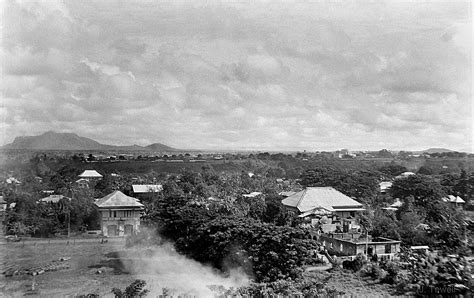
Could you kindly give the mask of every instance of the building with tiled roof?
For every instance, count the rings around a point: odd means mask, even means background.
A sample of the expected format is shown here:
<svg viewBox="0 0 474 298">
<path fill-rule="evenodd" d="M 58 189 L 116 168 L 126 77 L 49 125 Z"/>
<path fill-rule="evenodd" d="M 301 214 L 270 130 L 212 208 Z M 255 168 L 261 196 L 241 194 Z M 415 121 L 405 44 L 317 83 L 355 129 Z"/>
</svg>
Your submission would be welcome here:
<svg viewBox="0 0 474 298">
<path fill-rule="evenodd" d="M 364 209 L 362 204 L 331 187 L 307 187 L 307 188 L 292 195 L 282 200 L 282 204 L 290 208 L 298 211 L 302 217 L 314 214 L 327 214 L 332 213 L 343 218 L 354 216 L 354 212 L 363 211 Z"/>
<path fill-rule="evenodd" d="M 101 219 L 101 228 L 103 235 L 109 237 L 131 235 L 138 232 L 140 224 L 140 218 L 144 205 L 140 203 L 138 199 L 128 196 L 117 190 L 100 199 L 96 200 L 95 204 L 100 211 Z"/>
</svg>

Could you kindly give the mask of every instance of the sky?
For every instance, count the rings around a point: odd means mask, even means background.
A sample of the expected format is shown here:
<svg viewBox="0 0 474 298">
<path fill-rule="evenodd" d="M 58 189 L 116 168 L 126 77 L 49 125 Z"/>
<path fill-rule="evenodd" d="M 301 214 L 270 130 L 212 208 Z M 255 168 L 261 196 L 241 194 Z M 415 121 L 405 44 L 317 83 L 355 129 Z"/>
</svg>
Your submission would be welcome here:
<svg viewBox="0 0 474 298">
<path fill-rule="evenodd" d="M 0 56 L 1 65 L 0 144 L 11 143 L 16 136 L 37 135 L 47 131 L 70 132 L 108 144 L 120 145 L 161 143 L 184 149 L 270 150 L 275 151 L 301 150 L 316 151 L 346 148 L 354 150 L 417 150 L 440 147 L 473 152 L 472 55 L 472 7 L 470 2 L 414 1 L 155 1 L 6 1 L 1 2 L 2 8 Z"/>
</svg>

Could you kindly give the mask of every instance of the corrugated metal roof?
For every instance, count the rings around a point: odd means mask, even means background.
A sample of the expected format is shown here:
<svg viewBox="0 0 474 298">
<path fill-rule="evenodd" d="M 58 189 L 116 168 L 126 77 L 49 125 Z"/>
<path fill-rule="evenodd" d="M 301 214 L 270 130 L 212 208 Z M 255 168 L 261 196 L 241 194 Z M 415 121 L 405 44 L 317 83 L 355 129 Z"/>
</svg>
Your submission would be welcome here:
<svg viewBox="0 0 474 298">
<path fill-rule="evenodd" d="M 159 192 L 163 190 L 163 186 L 161 185 L 145 184 L 147 185 L 132 185 L 133 192 L 136 193 L 146 193 Z"/>
<path fill-rule="evenodd" d="M 314 209 L 321 208 L 331 211 L 336 211 L 335 208 L 361 208 L 362 210 L 363 205 L 331 187 L 309 187 L 304 190 L 296 193 L 281 201 L 284 205 L 297 208 L 301 212 L 306 212 Z"/>
<path fill-rule="evenodd" d="M 141 208 L 145 206 L 144 205 L 140 203 L 138 199 L 131 197 L 128 196 L 117 190 L 98 200 L 94 203 L 100 208 L 125 207 L 137 207 Z"/>
<path fill-rule="evenodd" d="M 103 176 L 101 174 L 94 170 L 85 170 L 84 172 L 79 175 L 79 177 L 84 178 L 102 178 Z"/>
</svg>

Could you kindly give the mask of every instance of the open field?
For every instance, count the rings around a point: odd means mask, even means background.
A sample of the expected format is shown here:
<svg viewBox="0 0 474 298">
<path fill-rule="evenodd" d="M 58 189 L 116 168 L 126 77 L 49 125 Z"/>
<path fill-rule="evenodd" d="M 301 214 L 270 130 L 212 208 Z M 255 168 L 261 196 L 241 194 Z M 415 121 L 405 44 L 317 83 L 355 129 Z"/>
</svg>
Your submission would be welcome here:
<svg viewBox="0 0 474 298">
<path fill-rule="evenodd" d="M 151 292 L 152 296 L 156 296 L 162 293 L 164 288 L 176 295 L 185 295 L 205 297 L 212 295 L 208 285 L 222 285 L 227 288 L 235 288 L 248 283 L 248 278 L 238 272 L 234 272 L 227 276 L 223 276 L 212 269 L 179 255 L 167 244 L 154 248 L 126 249 L 124 239 L 109 239 L 106 244 L 97 239 L 54 240 L 41 239 L 15 243 L 8 243 L 2 242 L 0 246 L 2 255 L 2 272 L 7 267 L 13 264 L 17 266 L 29 266 L 42 264 L 63 258 L 71 258 L 66 261 L 69 265 L 68 269 L 44 273 L 36 276 L 28 275 L 21 275 L 9 277 L 0 276 L 0 292 L 3 297 L 15 297 L 27 295 L 45 297 L 60 297 L 94 293 L 104 297 L 113 297 L 110 290 L 114 287 L 124 288 L 137 278 L 147 280 L 147 287 Z M 391 292 L 388 286 L 370 283 L 359 278 L 355 275 L 341 270 L 334 272 L 314 272 L 306 274 L 323 274 L 329 277 L 328 285 L 346 293 L 359 296 L 386 296 Z M 34 282 L 34 291 L 31 290 Z"/>
<path fill-rule="evenodd" d="M 133 276 L 118 271 L 106 270 L 104 274 L 96 274 L 98 267 L 105 256 L 124 246 L 124 239 L 119 239 L 102 244 L 96 239 L 87 239 L 74 241 L 56 240 L 29 241 L 14 243 L 1 243 L 2 265 L 2 271 L 7 267 L 12 265 L 23 266 L 35 265 L 53 261 L 65 257 L 72 258 L 66 262 L 70 265 L 69 269 L 43 273 L 34 277 L 30 275 L 23 275 L 8 277 L 1 275 L 0 280 L 0 293 L 7 297 L 12 297 L 22 296 L 31 292 L 33 280 L 35 284 L 35 294 L 44 297 L 63 297 L 67 295 L 71 296 L 93 292 L 103 295 L 109 294 L 112 287 L 119 287 L 130 284 L 133 280 Z"/>
</svg>

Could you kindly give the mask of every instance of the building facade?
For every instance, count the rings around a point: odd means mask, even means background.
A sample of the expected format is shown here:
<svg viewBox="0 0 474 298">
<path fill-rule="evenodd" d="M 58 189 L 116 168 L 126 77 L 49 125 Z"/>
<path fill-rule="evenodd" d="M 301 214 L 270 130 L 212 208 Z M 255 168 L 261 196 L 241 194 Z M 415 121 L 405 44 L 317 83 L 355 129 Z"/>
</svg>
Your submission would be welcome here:
<svg viewBox="0 0 474 298">
<path fill-rule="evenodd" d="M 137 233 L 140 227 L 140 218 L 144 206 L 135 198 L 127 196 L 119 191 L 115 191 L 101 199 L 97 200 L 95 204 L 99 210 L 100 214 L 101 230 L 103 235 L 107 237 L 117 237 L 131 235 Z"/>
</svg>

